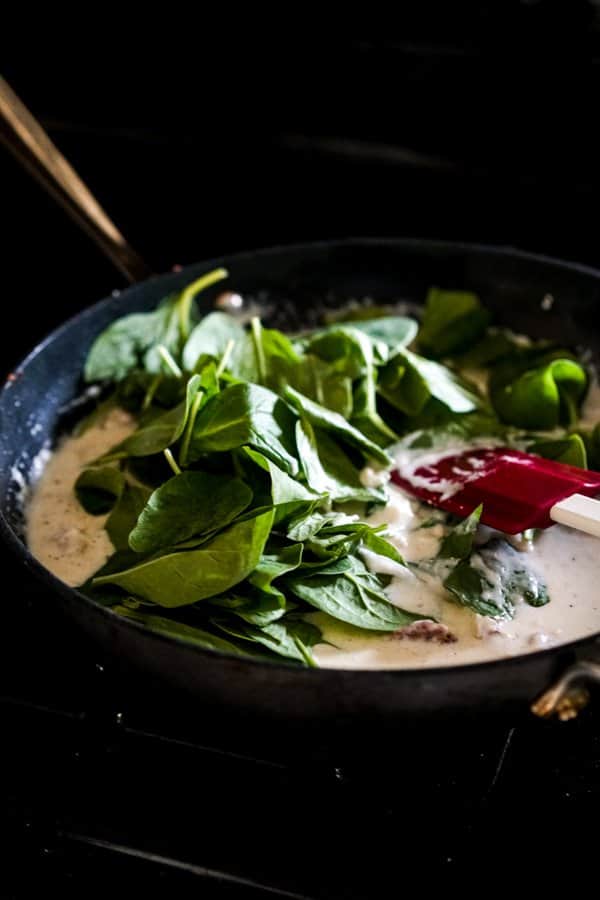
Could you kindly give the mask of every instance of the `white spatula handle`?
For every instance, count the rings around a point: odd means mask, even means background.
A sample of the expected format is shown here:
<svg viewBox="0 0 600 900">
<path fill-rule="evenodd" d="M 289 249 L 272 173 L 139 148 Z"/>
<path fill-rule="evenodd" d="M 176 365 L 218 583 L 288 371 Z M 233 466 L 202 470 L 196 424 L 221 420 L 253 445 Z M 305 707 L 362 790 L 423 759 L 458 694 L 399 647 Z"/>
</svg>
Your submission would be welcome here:
<svg viewBox="0 0 600 900">
<path fill-rule="evenodd" d="M 575 494 L 557 503 L 550 509 L 549 515 L 553 521 L 579 530 L 595 536 L 600 537 L 600 501 L 580 494 Z"/>
</svg>

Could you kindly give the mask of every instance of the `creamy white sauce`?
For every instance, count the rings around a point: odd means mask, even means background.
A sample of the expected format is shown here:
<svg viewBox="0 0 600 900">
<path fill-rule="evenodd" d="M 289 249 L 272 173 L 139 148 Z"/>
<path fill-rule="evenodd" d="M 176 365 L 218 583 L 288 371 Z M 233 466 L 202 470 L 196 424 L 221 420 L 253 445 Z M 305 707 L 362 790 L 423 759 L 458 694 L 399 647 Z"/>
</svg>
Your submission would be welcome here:
<svg viewBox="0 0 600 900">
<path fill-rule="evenodd" d="M 425 617 L 432 616 L 445 625 L 454 641 L 444 643 L 415 631 L 412 636 L 371 634 L 317 613 L 310 617 L 322 627 L 325 639 L 335 646 L 317 645 L 314 655 L 320 666 L 335 668 L 392 669 L 457 665 L 517 655 L 580 638 L 600 630 L 600 599 L 598 589 L 600 540 L 555 524 L 539 536 L 525 558 L 528 566 L 545 578 L 552 602 L 538 609 L 519 602 L 514 620 L 502 621 L 475 615 L 452 602 L 442 583 L 448 563 L 440 562 L 431 573 L 401 566 L 365 552 L 365 559 L 371 568 L 393 576 L 388 591 L 391 602 Z M 40 562 L 69 585 L 78 586 L 94 573 L 114 551 L 104 527 L 105 517 L 87 515 L 76 499 L 73 486 L 81 468 L 128 435 L 134 427 L 130 416 L 116 409 L 103 420 L 79 436 L 66 439 L 50 457 L 26 509 L 27 536 L 30 549 Z M 439 512 L 414 500 L 392 484 L 390 503 L 370 517 L 371 523 L 388 523 L 391 539 L 406 560 L 412 562 L 435 558 L 446 529 Z M 378 483 L 388 475 L 372 471 L 364 473 L 365 483 Z M 590 409 L 600 409 L 600 389 L 595 388 L 588 402 Z M 427 451 L 420 450 L 422 464 Z"/>
<path fill-rule="evenodd" d="M 26 529 L 28 546 L 34 556 L 60 579 L 72 586 L 80 585 L 104 564 L 114 549 L 104 528 L 106 516 L 93 516 L 85 512 L 76 498 L 73 486 L 82 468 L 130 434 L 134 426 L 132 418 L 122 410 L 117 409 L 112 411 L 99 423 L 91 427 L 79 436 L 65 439 L 53 454 L 48 454 L 44 470 L 26 507 Z"/>
</svg>

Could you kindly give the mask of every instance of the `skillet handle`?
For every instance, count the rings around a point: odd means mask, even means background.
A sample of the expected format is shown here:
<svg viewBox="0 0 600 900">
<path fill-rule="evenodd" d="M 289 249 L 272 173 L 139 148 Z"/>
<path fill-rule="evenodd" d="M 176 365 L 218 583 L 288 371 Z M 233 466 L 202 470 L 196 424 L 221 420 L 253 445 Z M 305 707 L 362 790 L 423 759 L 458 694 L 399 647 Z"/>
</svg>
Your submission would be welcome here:
<svg viewBox="0 0 600 900">
<path fill-rule="evenodd" d="M 535 700 L 531 707 L 532 713 L 541 718 L 550 718 L 556 715 L 562 722 L 575 718 L 584 707 L 588 704 L 590 697 L 588 686 L 595 684 L 600 686 L 600 663 L 589 660 L 583 660 L 573 664 L 545 691 Z"/>
<path fill-rule="evenodd" d="M 4 79 L 0 75 L 0 140 L 53 197 L 89 235 L 113 263 L 130 282 L 141 280 L 152 274 L 151 269 L 125 239 L 69 163 L 52 142 L 44 130 Z"/>
</svg>

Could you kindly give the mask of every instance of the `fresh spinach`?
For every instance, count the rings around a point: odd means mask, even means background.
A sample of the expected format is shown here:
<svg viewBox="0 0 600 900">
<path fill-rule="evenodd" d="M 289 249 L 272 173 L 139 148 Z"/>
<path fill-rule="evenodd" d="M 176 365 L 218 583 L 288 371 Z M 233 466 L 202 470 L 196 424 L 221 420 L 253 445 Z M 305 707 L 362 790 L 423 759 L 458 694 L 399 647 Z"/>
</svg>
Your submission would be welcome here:
<svg viewBox="0 0 600 900">
<path fill-rule="evenodd" d="M 296 475 L 300 469 L 295 455 L 294 430 L 297 417 L 287 404 L 273 392 L 256 384 L 240 383 L 229 386 L 209 400 L 196 418 L 189 446 L 189 461 L 194 462 L 200 459 L 203 454 L 233 450 L 244 445 L 249 445 L 263 454 L 290 475 Z"/>
<path fill-rule="evenodd" d="M 288 386 L 284 391 L 284 397 L 296 410 L 300 414 L 314 426 L 332 434 L 341 441 L 354 447 L 360 451 L 366 459 L 372 458 L 386 465 L 391 465 L 392 459 L 380 447 L 364 435 L 357 429 L 347 423 L 343 417 L 313 401 Z"/>
<path fill-rule="evenodd" d="M 385 592 L 387 582 L 384 577 L 370 572 L 362 561 L 355 555 L 326 566 L 315 572 L 303 572 L 301 576 L 286 578 L 285 583 L 290 591 L 310 605 L 342 621 L 368 630 L 393 631 L 422 617 L 401 609 L 391 604 Z"/>
<path fill-rule="evenodd" d="M 273 523 L 273 512 L 270 510 L 253 518 L 234 524 L 198 548 L 167 553 L 145 560 L 130 568 L 94 579 L 93 585 L 113 584 L 134 595 L 167 608 L 173 608 L 190 604 L 226 592 L 244 579 L 254 570 L 260 559 Z"/>
<path fill-rule="evenodd" d="M 251 489 L 239 479 L 198 471 L 189 471 L 175 476 L 162 484 L 149 498 L 129 536 L 129 546 L 138 553 L 152 554 L 163 548 L 185 541 L 190 538 L 219 531 L 228 525 L 250 504 L 252 497 Z"/>
</svg>

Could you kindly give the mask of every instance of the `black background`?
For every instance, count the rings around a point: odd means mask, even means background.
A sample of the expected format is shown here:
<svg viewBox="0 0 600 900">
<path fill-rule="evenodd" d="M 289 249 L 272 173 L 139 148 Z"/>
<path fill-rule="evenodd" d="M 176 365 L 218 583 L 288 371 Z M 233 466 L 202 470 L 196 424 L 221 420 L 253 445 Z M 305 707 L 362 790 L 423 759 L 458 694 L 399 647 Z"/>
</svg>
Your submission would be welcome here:
<svg viewBox="0 0 600 900">
<path fill-rule="evenodd" d="M 594 3 L 419 4 L 418 9 L 401 10 L 383 38 L 365 34 L 366 23 L 350 37 L 292 9 L 251 31 L 235 17 L 226 31 L 166 17 L 158 40 L 114 36 L 89 53 L 51 46 L 46 60 L 13 47 L 5 59 L 4 74 L 129 239 L 156 271 L 227 252 L 278 243 L 354 235 L 403 235 L 508 244 L 599 266 L 600 132 L 596 123 L 600 82 L 600 27 Z M 221 747 L 242 752 L 242 759 L 210 750 L 216 738 L 199 710 L 172 696 L 170 715 L 158 714 L 143 681 L 115 679 L 106 661 L 48 612 L 33 586 L 9 588 L 13 565 L 3 558 L 5 607 L 0 665 L 4 847 L 8 849 L 0 896 L 35 896 L 34 879 L 65 892 L 95 894 L 117 884 L 208 896 L 263 896 L 268 885 L 313 897 L 387 896 L 397 892 L 406 877 L 462 877 L 480 865 L 512 877 L 519 862 L 535 874 L 560 869 L 559 855 L 580 871 L 591 866 L 585 822 L 599 798 L 600 751 L 597 714 L 560 728 L 526 720 L 502 725 L 469 721 L 453 734 L 425 735 L 394 746 L 382 748 L 377 766 L 353 768 L 295 759 L 263 746 L 262 762 L 245 757 L 251 723 L 232 723 Z M 4 265 L 0 368 L 5 372 L 53 326 L 123 283 L 123 279 L 7 153 L 1 156 Z"/>
</svg>

